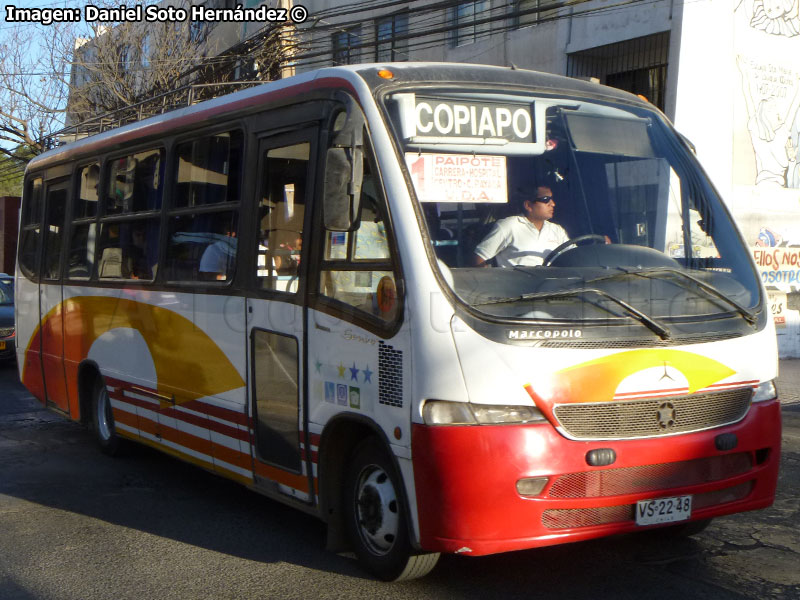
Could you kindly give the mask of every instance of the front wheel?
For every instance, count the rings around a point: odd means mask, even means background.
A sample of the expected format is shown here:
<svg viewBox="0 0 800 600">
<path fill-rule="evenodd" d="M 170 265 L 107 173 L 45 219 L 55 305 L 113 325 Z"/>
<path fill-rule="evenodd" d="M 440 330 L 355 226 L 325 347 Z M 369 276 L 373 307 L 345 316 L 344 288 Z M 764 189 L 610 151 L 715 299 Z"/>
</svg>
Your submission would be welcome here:
<svg viewBox="0 0 800 600">
<path fill-rule="evenodd" d="M 106 454 L 112 456 L 118 454 L 122 441 L 116 432 L 111 404 L 107 388 L 102 377 L 98 375 L 93 389 L 92 402 L 92 407 L 91 430 L 102 451 Z"/>
<path fill-rule="evenodd" d="M 346 525 L 350 540 L 358 557 L 364 566 L 377 577 L 386 581 L 408 580 L 424 576 L 433 569 L 439 558 L 439 553 L 416 554 L 409 541 L 405 504 L 400 485 L 400 481 L 393 464 L 381 444 L 374 439 L 368 439 L 359 445 L 352 456 L 345 480 L 344 499 Z"/>
</svg>

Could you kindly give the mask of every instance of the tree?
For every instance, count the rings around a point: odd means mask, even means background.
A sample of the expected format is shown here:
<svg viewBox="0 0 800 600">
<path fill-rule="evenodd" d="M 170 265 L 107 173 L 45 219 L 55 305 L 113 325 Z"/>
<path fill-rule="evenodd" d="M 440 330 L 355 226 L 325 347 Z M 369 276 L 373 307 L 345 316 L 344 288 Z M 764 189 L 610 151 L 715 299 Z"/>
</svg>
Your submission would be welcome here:
<svg viewBox="0 0 800 600">
<path fill-rule="evenodd" d="M 195 83 L 221 83 L 252 76 L 260 81 L 276 77 L 289 57 L 290 28 L 283 26 L 270 27 L 220 53 L 220 37 L 208 33 L 214 23 L 175 22 L 171 23 L 121 21 L 117 22 L 77 22 L 54 23 L 46 27 L 32 24 L 19 24 L 0 30 L 0 154 L 12 157 L 18 147 L 24 147 L 34 156 L 50 148 L 56 133 L 60 133 L 59 142 L 70 141 L 63 131 L 65 125 L 73 128 L 72 135 L 77 137 L 185 104 L 191 99 L 189 85 Z M 119 3 L 103 0 L 91 3 L 98 8 L 119 9 Z M 229 92 L 229 88 L 206 88 L 203 97 Z M 170 3 L 188 7 L 191 0 Z M 141 3 L 142 9 L 153 2 Z"/>
<path fill-rule="evenodd" d="M 47 32 L 42 26 L 16 25 L 3 30 L 0 39 L 0 153 L 11 158 L 20 146 L 28 147 L 35 156 L 46 149 L 43 140 L 52 132 L 63 126 L 63 112 L 66 105 L 69 88 L 63 84 L 63 75 L 69 71 L 69 65 L 60 54 L 52 52 L 52 48 L 37 42 Z M 53 24 L 52 31 L 65 29 L 64 24 Z"/>
<path fill-rule="evenodd" d="M 160 23 L 123 22 L 119 23 L 95 23 L 87 36 L 70 37 L 75 39 L 70 80 L 66 84 L 69 90 L 69 98 L 66 121 L 68 125 L 123 108 L 180 88 L 191 82 L 192 75 L 205 56 L 215 54 L 216 48 L 201 35 L 202 29 L 188 22 Z M 56 45 L 53 52 L 64 51 L 70 39 L 61 39 Z"/>
</svg>

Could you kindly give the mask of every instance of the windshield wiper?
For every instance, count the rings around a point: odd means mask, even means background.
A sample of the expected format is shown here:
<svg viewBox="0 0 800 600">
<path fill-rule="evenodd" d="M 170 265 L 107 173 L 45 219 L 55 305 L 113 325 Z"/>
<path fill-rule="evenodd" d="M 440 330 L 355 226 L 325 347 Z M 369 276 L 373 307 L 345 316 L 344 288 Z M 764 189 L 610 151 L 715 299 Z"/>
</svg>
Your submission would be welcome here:
<svg viewBox="0 0 800 600">
<path fill-rule="evenodd" d="M 573 296 L 588 293 L 594 293 L 619 305 L 632 317 L 651 330 L 662 339 L 668 339 L 671 335 L 670 330 L 658 321 L 642 312 L 623 300 L 603 290 L 596 288 L 579 288 L 567 290 L 548 292 L 539 292 L 524 294 L 519 296 L 497 299 L 476 303 L 472 306 L 479 306 L 529 300 L 549 299 Z M 611 309 L 596 304 L 611 313 Z"/>
<path fill-rule="evenodd" d="M 629 274 L 649 278 L 651 274 L 662 272 L 680 276 L 691 281 L 699 288 L 708 294 L 726 303 L 733 308 L 751 325 L 755 325 L 757 320 L 755 315 L 749 310 L 727 296 L 715 287 L 705 282 L 694 276 L 677 269 L 670 267 L 659 267 L 650 269 L 636 270 L 623 270 L 623 273 L 619 273 L 608 277 L 590 280 L 589 282 L 595 282 L 601 279 L 608 279 L 616 277 L 622 274 Z M 680 287 L 688 289 L 685 285 Z"/>
</svg>

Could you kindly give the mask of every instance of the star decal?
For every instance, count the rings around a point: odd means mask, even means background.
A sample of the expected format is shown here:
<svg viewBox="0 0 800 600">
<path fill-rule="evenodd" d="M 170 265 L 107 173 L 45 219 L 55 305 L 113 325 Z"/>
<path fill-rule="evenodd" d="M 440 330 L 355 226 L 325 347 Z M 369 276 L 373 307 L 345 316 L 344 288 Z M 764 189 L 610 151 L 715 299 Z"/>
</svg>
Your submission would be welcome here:
<svg viewBox="0 0 800 600">
<path fill-rule="evenodd" d="M 364 383 L 371 382 L 371 377 L 373 373 L 370 369 L 369 371 L 369 367 L 367 364 L 367 367 L 363 370 L 364 376 Z"/>
<path fill-rule="evenodd" d="M 322 364 L 318 359 L 315 364 L 315 366 L 317 373 L 321 373 L 321 370 Z"/>
<path fill-rule="evenodd" d="M 338 376 L 343 378 L 345 376 L 345 372 L 346 368 L 340 363 L 337 368 L 338 370 Z"/>
<path fill-rule="evenodd" d="M 351 381 L 358 381 L 357 377 L 360 370 L 356 368 L 355 362 L 354 361 L 353 366 L 354 367 L 349 368 L 351 375 Z"/>
</svg>

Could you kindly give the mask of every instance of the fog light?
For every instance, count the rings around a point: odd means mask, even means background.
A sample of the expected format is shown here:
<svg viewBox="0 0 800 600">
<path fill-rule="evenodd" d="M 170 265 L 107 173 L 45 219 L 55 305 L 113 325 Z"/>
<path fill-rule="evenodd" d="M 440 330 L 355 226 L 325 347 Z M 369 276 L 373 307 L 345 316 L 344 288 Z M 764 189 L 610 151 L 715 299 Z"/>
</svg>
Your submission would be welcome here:
<svg viewBox="0 0 800 600">
<path fill-rule="evenodd" d="M 548 482 L 550 480 L 546 477 L 539 477 L 537 478 L 525 478 L 517 481 L 516 486 L 518 493 L 523 496 L 538 496 L 542 491 Z"/>
</svg>

